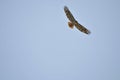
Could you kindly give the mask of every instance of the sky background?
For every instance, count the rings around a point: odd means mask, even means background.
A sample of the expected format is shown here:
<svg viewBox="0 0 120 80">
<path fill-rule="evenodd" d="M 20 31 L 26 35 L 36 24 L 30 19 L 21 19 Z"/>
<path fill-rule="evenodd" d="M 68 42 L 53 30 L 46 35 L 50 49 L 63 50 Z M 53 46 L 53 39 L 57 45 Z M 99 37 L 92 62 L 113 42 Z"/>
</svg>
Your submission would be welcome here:
<svg viewBox="0 0 120 80">
<path fill-rule="evenodd" d="M 120 0 L 0 0 L 0 80 L 120 80 Z M 68 7 L 78 22 L 83 25 L 91 31 L 91 35 L 87 35 L 74 28 L 75 29 L 70 29 L 67 24 L 68 20 L 65 14 L 63 9 L 65 5 Z"/>
</svg>

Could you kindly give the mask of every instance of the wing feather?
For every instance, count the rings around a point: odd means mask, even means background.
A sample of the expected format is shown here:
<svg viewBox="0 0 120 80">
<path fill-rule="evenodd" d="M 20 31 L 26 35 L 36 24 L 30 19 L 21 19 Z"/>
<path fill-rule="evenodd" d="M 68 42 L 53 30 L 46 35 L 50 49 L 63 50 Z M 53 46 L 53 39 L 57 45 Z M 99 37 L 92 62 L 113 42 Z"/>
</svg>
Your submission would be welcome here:
<svg viewBox="0 0 120 80">
<path fill-rule="evenodd" d="M 84 33 L 89 34 L 91 33 L 89 30 L 82 25 L 80 24 L 76 21 L 75 24 L 74 24 L 77 29 Z"/>
<path fill-rule="evenodd" d="M 73 23 L 76 21 L 72 14 L 66 5 L 64 8 L 64 10 L 68 19 Z"/>
</svg>

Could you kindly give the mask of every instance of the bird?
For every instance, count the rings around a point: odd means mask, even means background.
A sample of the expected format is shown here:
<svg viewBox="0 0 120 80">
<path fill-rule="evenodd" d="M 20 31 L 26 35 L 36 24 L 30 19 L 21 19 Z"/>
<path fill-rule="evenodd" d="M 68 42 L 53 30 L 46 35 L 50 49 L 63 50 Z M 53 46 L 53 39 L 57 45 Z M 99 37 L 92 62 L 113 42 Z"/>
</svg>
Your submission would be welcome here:
<svg viewBox="0 0 120 80">
<path fill-rule="evenodd" d="M 64 6 L 64 11 L 68 19 L 69 19 L 68 26 L 73 29 L 74 27 L 74 26 L 80 31 L 86 34 L 90 34 L 91 32 L 89 30 L 79 23 L 78 22 L 73 16 L 68 7 L 66 6 Z"/>
</svg>

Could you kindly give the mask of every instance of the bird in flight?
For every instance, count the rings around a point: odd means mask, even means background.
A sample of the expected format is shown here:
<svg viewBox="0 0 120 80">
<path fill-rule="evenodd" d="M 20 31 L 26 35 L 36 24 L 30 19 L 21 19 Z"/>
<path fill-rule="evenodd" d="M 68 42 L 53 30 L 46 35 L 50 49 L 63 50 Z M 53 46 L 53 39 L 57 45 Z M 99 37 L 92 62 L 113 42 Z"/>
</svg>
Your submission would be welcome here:
<svg viewBox="0 0 120 80">
<path fill-rule="evenodd" d="M 64 10 L 68 19 L 71 21 L 67 23 L 69 24 L 67 25 L 71 28 L 73 28 L 75 26 L 77 29 L 86 34 L 90 34 L 90 31 L 82 25 L 77 22 L 76 19 L 75 19 L 70 11 L 67 6 L 64 6 Z"/>
</svg>

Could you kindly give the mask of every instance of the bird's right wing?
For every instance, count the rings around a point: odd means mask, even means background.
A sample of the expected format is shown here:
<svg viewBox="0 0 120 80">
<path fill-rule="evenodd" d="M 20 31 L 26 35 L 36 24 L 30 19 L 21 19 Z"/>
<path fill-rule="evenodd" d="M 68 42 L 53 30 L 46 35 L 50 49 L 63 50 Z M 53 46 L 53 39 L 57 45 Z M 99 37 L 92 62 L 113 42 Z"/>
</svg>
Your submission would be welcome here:
<svg viewBox="0 0 120 80">
<path fill-rule="evenodd" d="M 82 25 L 80 24 L 76 21 L 74 25 L 76 26 L 76 28 L 82 32 L 87 33 L 85 34 L 90 34 L 91 32 L 86 28 Z"/>
</svg>

